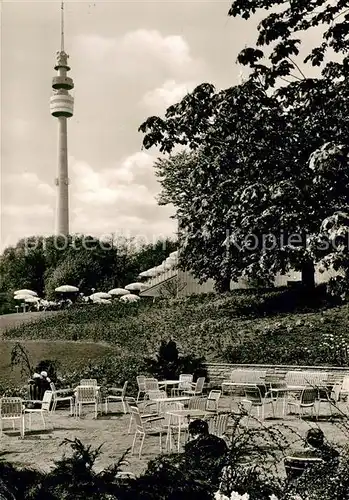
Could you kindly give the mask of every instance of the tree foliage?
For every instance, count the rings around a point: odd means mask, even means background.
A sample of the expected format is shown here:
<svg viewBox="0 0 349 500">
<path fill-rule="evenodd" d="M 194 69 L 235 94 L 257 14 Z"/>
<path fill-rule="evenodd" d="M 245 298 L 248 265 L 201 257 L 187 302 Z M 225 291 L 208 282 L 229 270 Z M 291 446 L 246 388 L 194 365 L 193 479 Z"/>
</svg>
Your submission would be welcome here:
<svg viewBox="0 0 349 500">
<path fill-rule="evenodd" d="M 349 64 L 348 50 L 349 46 L 349 10 L 347 0 L 318 0 L 314 1 L 306 0 L 292 0 L 288 2 L 281 0 L 236 0 L 232 3 L 228 16 L 241 17 L 246 20 L 261 9 L 272 11 L 258 24 L 258 36 L 256 42 L 258 49 L 254 47 L 247 47 L 239 53 L 238 62 L 253 69 L 253 76 L 258 79 L 262 78 L 266 86 L 274 86 L 278 79 L 290 76 L 297 80 L 306 79 L 305 75 L 295 59 L 299 55 L 302 44 L 301 40 L 304 33 L 313 30 L 321 34 L 321 43 L 310 50 L 302 60 L 303 65 L 312 64 L 310 65 L 320 67 L 322 77 L 333 79 L 344 79 L 348 76 Z M 333 53 L 337 55 L 336 60 L 330 60 Z M 268 47 L 268 54 L 265 53 L 265 47 Z"/>
<path fill-rule="evenodd" d="M 90 294 L 92 288 L 106 290 L 116 287 L 125 285 L 135 280 L 140 272 L 160 264 L 176 247 L 176 242 L 169 240 L 160 240 L 152 244 L 146 243 L 138 244 L 134 239 L 102 240 L 87 235 L 83 236 L 71 236 L 67 239 L 58 237 L 33 237 L 21 240 L 15 246 L 6 248 L 0 259 L 1 284 L 0 289 L 4 308 L 14 306 L 10 299 L 16 289 L 30 288 L 40 295 L 44 293 L 52 296 L 55 288 L 63 284 L 77 285 L 84 294 Z"/>
<path fill-rule="evenodd" d="M 247 48 L 240 55 L 241 63 L 253 65 L 254 72 L 244 84 L 218 91 L 208 82 L 200 85 L 178 103 L 168 107 L 164 118 L 150 117 L 138 129 L 144 133 L 143 145 L 146 149 L 155 146 L 170 156 L 159 159 L 155 166 L 163 190 L 159 199 L 160 204 L 173 203 L 179 224 L 180 266 L 191 269 L 201 281 L 214 277 L 219 290 L 228 290 L 231 277 L 235 280 L 244 275 L 250 278 L 268 280 L 278 272 L 284 273 L 291 268 L 302 271 L 303 282 L 311 287 L 314 279 L 314 262 L 320 257 L 308 243 L 319 237 L 323 220 L 339 211 L 348 212 L 349 185 L 347 173 L 348 159 L 346 149 L 348 142 L 348 84 L 346 79 L 332 77 L 333 62 L 328 63 L 321 78 L 300 78 L 271 92 L 277 77 L 288 75 L 294 66 L 290 57 L 298 54 L 299 40 L 292 39 L 290 33 L 308 30 L 308 17 L 314 15 L 314 3 L 291 1 L 291 10 L 286 6 L 286 14 L 272 12 L 260 25 L 259 46 L 278 42 L 270 56 L 271 68 L 258 64 L 265 54 L 259 49 Z M 283 2 L 250 0 L 234 2 L 229 14 L 247 18 L 259 8 L 271 8 Z M 325 47 L 341 52 L 346 45 L 347 34 L 332 26 L 323 35 Z M 331 15 L 347 18 L 343 2 L 338 2 L 328 15 L 312 21 L 313 25 L 331 23 Z M 173 155 L 174 148 L 179 146 L 187 148 Z M 318 1 L 318 7 L 325 6 L 323 1 Z"/>
</svg>

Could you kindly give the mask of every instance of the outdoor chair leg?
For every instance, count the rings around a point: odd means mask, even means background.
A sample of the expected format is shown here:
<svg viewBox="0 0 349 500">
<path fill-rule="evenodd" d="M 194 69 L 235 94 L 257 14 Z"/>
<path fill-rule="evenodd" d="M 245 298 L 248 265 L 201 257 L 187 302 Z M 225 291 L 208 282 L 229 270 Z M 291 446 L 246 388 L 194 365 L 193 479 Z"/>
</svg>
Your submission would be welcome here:
<svg viewBox="0 0 349 500">
<path fill-rule="evenodd" d="M 131 413 L 129 424 L 128 430 L 128 434 L 130 434 L 131 430 L 132 422 L 133 418 Z"/>
<path fill-rule="evenodd" d="M 124 399 L 122 399 L 122 402 L 124 414 L 128 413 L 127 412 L 126 404 L 125 403 Z"/>
<path fill-rule="evenodd" d="M 136 441 L 137 433 L 137 428 L 134 435 L 131 451 L 131 454 L 134 454 L 134 450 Z"/>
<path fill-rule="evenodd" d="M 165 446 L 166 450 L 169 451 L 172 449 L 171 431 L 171 427 L 169 426 L 168 426 L 166 439 Z"/>
<path fill-rule="evenodd" d="M 108 414 L 108 397 L 106 397 L 105 406 L 105 414 Z"/>
<path fill-rule="evenodd" d="M 41 412 L 41 416 L 44 428 L 45 430 L 46 428 L 46 424 L 44 416 L 44 414 L 45 413 Z"/>
<path fill-rule="evenodd" d="M 141 458 L 141 455 L 144 442 L 145 438 L 145 432 L 142 437 L 141 442 L 139 453 L 139 458 Z"/>
<path fill-rule="evenodd" d="M 20 432 L 22 439 L 24 438 L 25 430 L 25 424 L 24 415 L 23 415 L 20 422 Z"/>
<path fill-rule="evenodd" d="M 160 455 L 162 452 L 162 433 L 160 430 L 159 441 Z"/>
</svg>

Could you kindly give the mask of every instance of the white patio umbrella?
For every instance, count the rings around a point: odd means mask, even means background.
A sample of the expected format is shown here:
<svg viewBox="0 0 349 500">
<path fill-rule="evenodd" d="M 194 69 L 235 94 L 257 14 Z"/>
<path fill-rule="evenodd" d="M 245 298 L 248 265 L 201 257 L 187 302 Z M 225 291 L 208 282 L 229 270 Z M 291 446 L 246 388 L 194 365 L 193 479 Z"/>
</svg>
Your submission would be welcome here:
<svg viewBox="0 0 349 500">
<path fill-rule="evenodd" d="M 131 291 L 140 291 L 145 290 L 149 286 L 144 283 L 139 282 L 135 282 L 125 286 L 125 289 Z"/>
<path fill-rule="evenodd" d="M 138 275 L 140 278 L 147 278 L 152 277 L 152 275 L 151 270 L 147 270 L 142 272 Z"/>
<path fill-rule="evenodd" d="M 70 293 L 79 292 L 79 288 L 78 288 L 74 286 L 68 285 L 63 285 L 61 286 L 56 288 L 55 291 L 55 292 L 60 293 Z"/>
<path fill-rule="evenodd" d="M 130 294 L 130 291 L 123 288 L 114 288 L 108 292 L 109 295 L 114 296 L 122 296 Z"/>
<path fill-rule="evenodd" d="M 170 266 L 175 266 L 177 264 L 178 260 L 176 257 L 168 257 L 165 261 L 165 263 L 172 265 Z"/>
<path fill-rule="evenodd" d="M 155 268 L 158 274 L 160 274 L 166 271 L 166 269 L 163 263 L 162 264 L 158 266 Z"/>
<path fill-rule="evenodd" d="M 24 294 L 19 294 L 14 296 L 14 300 L 19 300 L 23 301 L 28 298 L 33 298 L 33 296 L 32 295 Z"/>
<path fill-rule="evenodd" d="M 91 294 L 90 297 L 92 300 L 99 299 L 111 299 L 111 294 L 104 292 L 98 292 Z"/>
<path fill-rule="evenodd" d="M 39 299 L 35 297 L 31 296 L 29 296 L 23 300 L 27 303 L 38 303 L 39 301 Z"/>
<path fill-rule="evenodd" d="M 171 263 L 166 261 L 164 261 L 161 266 L 163 266 L 163 267 L 166 272 L 166 270 L 170 270 L 175 266 Z"/>
<path fill-rule="evenodd" d="M 140 300 L 140 297 L 136 295 L 132 294 L 128 294 L 130 295 L 125 295 L 120 298 L 120 301 L 127 303 L 128 302 L 136 302 Z"/>
<path fill-rule="evenodd" d="M 111 300 L 110 299 L 100 298 L 95 298 L 93 301 L 93 303 L 102 304 L 111 304 Z"/>
<path fill-rule="evenodd" d="M 139 277 L 147 277 L 152 278 L 150 277 L 155 277 L 159 274 L 155 267 L 140 273 Z"/>
<path fill-rule="evenodd" d="M 14 295 L 20 295 L 33 296 L 37 296 L 38 294 L 34 291 L 27 289 L 22 289 L 14 292 Z"/>
</svg>

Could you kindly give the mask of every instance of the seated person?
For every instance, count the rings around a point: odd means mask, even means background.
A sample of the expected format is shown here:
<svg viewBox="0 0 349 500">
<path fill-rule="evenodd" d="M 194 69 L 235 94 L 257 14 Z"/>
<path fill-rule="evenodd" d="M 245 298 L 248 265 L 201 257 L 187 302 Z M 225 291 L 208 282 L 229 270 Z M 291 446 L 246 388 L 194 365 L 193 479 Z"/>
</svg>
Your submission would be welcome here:
<svg viewBox="0 0 349 500">
<path fill-rule="evenodd" d="M 228 450 L 226 442 L 222 439 L 214 435 L 209 434 L 208 425 L 206 421 L 198 419 L 190 422 L 188 429 L 191 440 L 185 444 L 185 454 L 202 459 L 208 458 L 209 459 L 216 459 L 223 457 Z"/>
<path fill-rule="evenodd" d="M 302 450 L 292 453 L 292 457 L 285 457 L 285 468 L 289 480 L 295 479 L 301 476 L 305 470 L 312 466 L 323 464 L 328 464 L 336 466 L 338 465 L 339 457 L 339 452 L 325 442 L 325 438 L 321 429 L 314 428 L 307 431 L 305 439 L 305 446 Z"/>
<path fill-rule="evenodd" d="M 321 458 L 325 463 L 332 462 L 338 462 L 339 458 L 339 452 L 329 444 L 325 442 L 325 438 L 324 434 L 320 428 L 314 428 L 307 431 L 306 437 L 307 451 L 315 457 Z"/>
</svg>

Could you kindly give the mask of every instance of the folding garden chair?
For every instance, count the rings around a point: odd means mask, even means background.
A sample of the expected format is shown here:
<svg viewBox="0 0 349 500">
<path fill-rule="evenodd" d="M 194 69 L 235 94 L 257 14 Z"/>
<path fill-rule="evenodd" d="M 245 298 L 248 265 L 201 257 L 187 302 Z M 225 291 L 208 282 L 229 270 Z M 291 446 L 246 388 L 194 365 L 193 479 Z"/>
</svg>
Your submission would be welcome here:
<svg viewBox="0 0 349 500">
<path fill-rule="evenodd" d="M 135 453 L 134 452 L 136 442 L 138 435 L 141 439 L 141 442 L 139 452 L 139 457 L 140 459 L 145 439 L 146 436 L 155 435 L 159 435 L 159 442 L 160 454 L 162 451 L 162 435 L 164 431 L 163 426 L 159 422 L 164 418 L 159 416 L 155 416 L 148 418 L 142 418 L 139 408 L 136 406 L 130 405 L 131 414 L 136 424 L 136 428 L 132 445 L 131 454 Z"/>
<path fill-rule="evenodd" d="M 107 415 L 108 411 L 108 405 L 110 401 L 119 402 L 123 403 L 122 404 L 124 413 L 126 414 L 127 410 L 125 402 L 127 386 L 128 385 L 128 381 L 126 381 L 123 386 L 122 388 L 111 388 L 107 391 L 112 393 L 107 395 L 105 401 L 105 412 Z"/>
<path fill-rule="evenodd" d="M 302 390 L 299 399 L 289 400 L 287 401 L 288 406 L 294 406 L 300 418 L 302 418 L 303 414 L 303 410 L 310 409 L 311 411 L 311 415 L 314 415 L 314 411 L 315 403 L 318 398 L 318 390 L 313 388 L 307 388 Z"/>
<path fill-rule="evenodd" d="M 36 414 L 40 415 L 43 423 L 44 429 L 46 429 L 45 415 L 49 415 L 50 411 L 50 406 L 52 401 L 52 397 L 53 397 L 52 391 L 45 391 L 42 402 L 41 403 L 41 408 L 37 409 L 31 408 L 25 408 L 24 410 L 24 414 L 28 414 L 29 418 L 29 430 L 31 430 L 32 418 L 32 414 Z"/>
<path fill-rule="evenodd" d="M 57 402 L 65 401 L 69 401 L 70 405 L 70 415 L 74 415 L 74 397 L 71 393 L 73 392 L 73 389 L 62 389 L 56 390 L 55 386 L 53 382 L 51 382 L 50 385 L 52 393 L 52 399 L 53 399 L 51 411 L 53 413 L 55 412 L 57 404 Z"/>
<path fill-rule="evenodd" d="M 184 390 L 183 393 L 184 395 L 188 395 L 193 396 L 201 395 L 203 391 L 205 381 L 205 377 L 199 377 L 196 383 L 192 384 L 191 389 Z"/>
<path fill-rule="evenodd" d="M 95 412 L 95 419 L 98 415 L 98 410 L 99 396 L 98 391 L 96 386 L 79 386 L 75 388 L 75 414 L 76 418 L 81 416 L 82 405 L 93 404 Z"/>
<path fill-rule="evenodd" d="M 80 380 L 80 386 L 97 386 L 97 380 L 95 379 L 84 379 Z"/>
<path fill-rule="evenodd" d="M 15 426 L 15 422 L 19 422 L 20 430 L 20 434 L 23 439 L 25 433 L 24 410 L 23 402 L 21 398 L 15 397 L 4 397 L 0 399 L 0 438 L 3 433 L 3 421 L 12 421 L 13 430 Z"/>
<path fill-rule="evenodd" d="M 193 381 L 193 375 L 189 374 L 180 374 L 179 376 L 179 380 L 178 387 L 172 388 L 171 391 L 171 396 L 177 396 L 181 394 L 185 390 L 190 390 L 192 389 Z"/>
<path fill-rule="evenodd" d="M 206 406 L 206 410 L 211 411 L 218 411 L 219 400 L 221 396 L 221 390 L 211 390 L 208 396 Z"/>
<path fill-rule="evenodd" d="M 136 401 L 138 402 L 141 395 L 143 394 L 143 399 L 145 396 L 146 390 L 145 381 L 146 377 L 142 375 L 136 377 L 138 388 L 138 392 Z"/>
<path fill-rule="evenodd" d="M 248 426 L 251 415 L 252 409 L 255 408 L 257 409 L 257 418 L 261 417 L 262 422 L 264 420 L 265 412 L 265 406 L 271 405 L 273 416 L 275 416 L 274 405 L 274 401 L 271 396 L 271 393 L 267 392 L 263 397 L 260 389 L 261 388 L 257 386 L 249 386 L 244 388 L 245 396 L 241 403 L 248 403 L 250 406 L 248 412 L 247 428 Z"/>
</svg>

